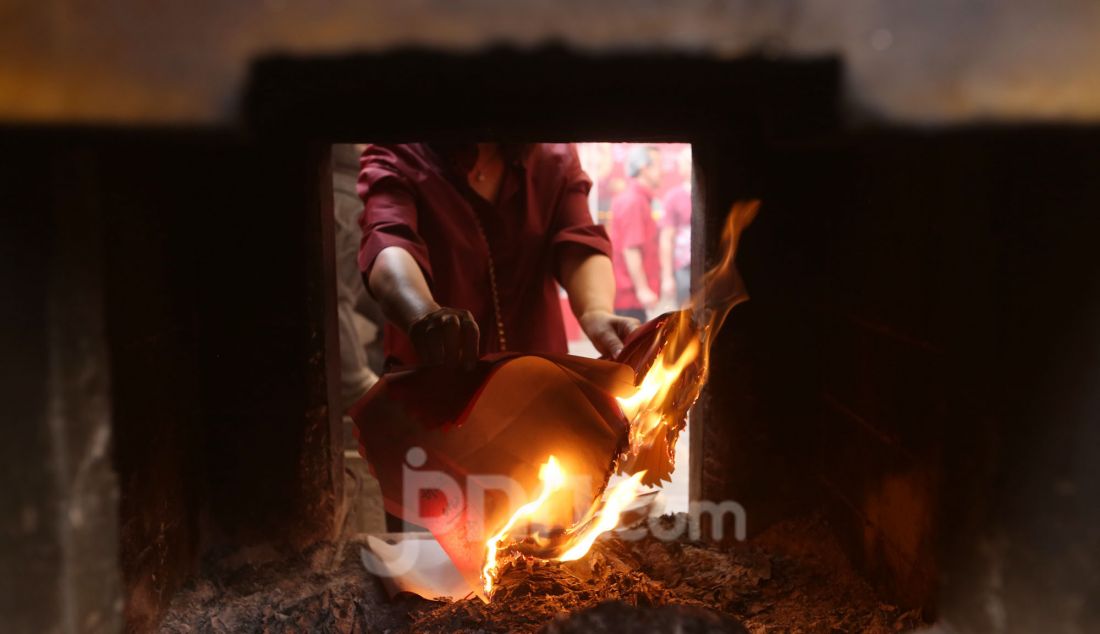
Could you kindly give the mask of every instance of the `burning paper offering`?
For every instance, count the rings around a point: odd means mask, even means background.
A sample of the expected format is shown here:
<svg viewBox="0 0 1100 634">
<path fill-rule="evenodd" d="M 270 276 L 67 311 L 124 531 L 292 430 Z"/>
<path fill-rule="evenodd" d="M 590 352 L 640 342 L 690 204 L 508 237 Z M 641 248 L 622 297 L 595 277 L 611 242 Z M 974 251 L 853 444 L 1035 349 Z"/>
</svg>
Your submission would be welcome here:
<svg viewBox="0 0 1100 634">
<path fill-rule="evenodd" d="M 523 559 L 566 561 L 582 558 L 599 535 L 617 526 L 620 514 L 647 486 L 667 480 L 673 469 L 675 443 L 686 422 L 686 415 L 706 383 L 711 343 L 732 307 L 748 298 L 733 262 L 739 237 L 756 214 L 758 202 L 734 204 L 723 232 L 723 259 L 707 272 L 688 306 L 646 324 L 630 336 L 618 362 L 561 355 L 499 354 L 482 359 L 473 371 L 421 368 L 389 373 L 349 412 L 356 423 L 361 450 L 379 481 L 386 511 L 431 532 L 472 593 L 489 602 L 503 564 Z M 628 477 L 609 488 L 607 482 L 616 471 Z"/>
</svg>

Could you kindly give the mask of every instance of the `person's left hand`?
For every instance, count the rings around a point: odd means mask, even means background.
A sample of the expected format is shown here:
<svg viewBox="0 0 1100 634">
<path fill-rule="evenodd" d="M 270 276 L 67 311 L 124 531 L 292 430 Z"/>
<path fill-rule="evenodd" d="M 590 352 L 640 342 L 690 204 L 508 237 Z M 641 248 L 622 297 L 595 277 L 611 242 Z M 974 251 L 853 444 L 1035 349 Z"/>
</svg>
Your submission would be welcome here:
<svg viewBox="0 0 1100 634">
<path fill-rule="evenodd" d="M 584 313 L 578 320 L 583 331 L 601 354 L 612 359 L 617 358 L 623 349 L 623 340 L 641 324 L 637 319 L 619 316 L 604 310 L 595 310 Z"/>
</svg>

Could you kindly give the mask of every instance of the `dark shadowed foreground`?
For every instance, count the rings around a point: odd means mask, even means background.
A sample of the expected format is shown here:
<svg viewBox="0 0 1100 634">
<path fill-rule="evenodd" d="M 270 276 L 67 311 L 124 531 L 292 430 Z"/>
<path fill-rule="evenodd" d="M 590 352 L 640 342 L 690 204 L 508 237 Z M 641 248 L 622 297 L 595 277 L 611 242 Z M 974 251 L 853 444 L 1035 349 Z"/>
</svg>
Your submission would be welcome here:
<svg viewBox="0 0 1100 634">
<path fill-rule="evenodd" d="M 317 548 L 308 559 L 257 565 L 220 566 L 176 598 L 162 627 L 162 632 L 442 632 L 725 632 L 902 632 L 924 625 L 920 614 L 902 611 L 880 600 L 866 583 L 852 572 L 821 520 L 811 519 L 778 525 L 757 538 L 732 549 L 680 541 L 666 543 L 651 538 L 630 542 L 615 538 L 601 539 L 585 559 L 565 564 L 514 565 L 503 572 L 493 602 L 487 605 L 475 598 L 454 602 L 434 602 L 408 596 L 391 602 L 358 562 L 359 542 L 350 539 L 337 558 L 332 547 Z"/>
</svg>

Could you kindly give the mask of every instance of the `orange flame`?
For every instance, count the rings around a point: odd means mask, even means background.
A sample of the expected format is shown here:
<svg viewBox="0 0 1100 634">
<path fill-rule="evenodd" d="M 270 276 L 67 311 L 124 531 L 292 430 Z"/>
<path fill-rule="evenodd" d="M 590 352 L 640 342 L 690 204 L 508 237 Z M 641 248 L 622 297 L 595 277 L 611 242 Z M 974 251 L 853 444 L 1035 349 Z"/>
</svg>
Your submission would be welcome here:
<svg viewBox="0 0 1100 634">
<path fill-rule="evenodd" d="M 486 562 L 482 571 L 485 591 L 487 595 L 491 594 L 497 570 L 497 558 L 498 548 L 515 525 L 522 519 L 530 517 L 536 513 L 549 498 L 551 494 L 558 490 L 564 485 L 565 476 L 555 456 L 551 455 L 539 469 L 539 479 L 542 484 L 542 489 L 538 497 L 533 501 L 523 505 L 518 509 L 496 535 L 487 541 Z"/>
<path fill-rule="evenodd" d="M 759 207 L 759 200 L 733 204 L 722 234 L 723 259 L 704 275 L 700 286 L 684 309 L 668 316 L 659 334 L 660 348 L 633 395 L 618 398 L 621 409 L 630 423 L 629 448 L 619 460 L 619 471 L 625 473 L 648 472 L 643 484 L 654 485 L 668 479 L 674 467 L 675 443 L 686 422 L 688 411 L 698 398 L 708 378 L 710 349 L 713 338 L 734 306 L 748 299 L 742 280 L 734 264 L 737 244 L 743 231 L 754 218 Z"/>
<path fill-rule="evenodd" d="M 659 351 L 632 395 L 617 398 L 621 408 L 630 425 L 628 448 L 617 459 L 618 471 L 632 475 L 610 489 L 590 506 L 582 519 L 561 534 L 552 554 L 541 558 L 571 562 L 584 556 L 598 537 L 618 525 L 620 514 L 638 495 L 644 487 L 668 479 L 674 466 L 674 450 L 677 437 L 686 424 L 687 413 L 699 396 L 708 376 L 710 344 L 734 306 L 749 298 L 734 264 L 736 246 L 742 232 L 754 218 L 759 206 L 759 201 L 734 203 L 722 234 L 723 259 L 704 275 L 701 285 L 685 308 L 668 316 L 659 333 Z M 519 541 L 514 539 L 505 544 L 519 521 L 533 519 L 554 493 L 565 486 L 566 472 L 552 454 L 539 469 L 540 493 L 534 500 L 521 506 L 486 544 L 486 555 L 482 575 L 486 596 L 491 596 L 499 570 L 498 555 Z"/>
<path fill-rule="evenodd" d="M 641 489 L 640 482 L 645 473 L 639 473 L 613 487 L 604 495 L 602 501 L 592 504 L 584 519 L 565 532 L 564 537 L 557 548 L 561 553 L 548 558 L 559 561 L 571 561 L 583 557 L 600 535 L 616 527 L 621 513 L 637 496 Z M 555 492 L 563 488 L 567 480 L 566 473 L 555 456 L 551 455 L 539 469 L 540 493 L 534 500 L 523 505 L 515 512 L 498 532 L 486 542 L 486 557 L 482 572 L 485 594 L 491 596 L 499 569 L 499 553 L 510 533 L 522 520 L 534 518 Z"/>
<path fill-rule="evenodd" d="M 572 545 L 563 553 L 555 558 L 559 561 L 571 561 L 579 559 L 587 553 L 598 536 L 615 528 L 618 524 L 620 515 L 626 508 L 638 495 L 642 489 L 641 480 L 644 476 L 644 472 L 639 472 L 628 479 L 615 485 L 606 495 L 594 524 L 587 526 L 575 534 L 570 541 Z"/>
</svg>

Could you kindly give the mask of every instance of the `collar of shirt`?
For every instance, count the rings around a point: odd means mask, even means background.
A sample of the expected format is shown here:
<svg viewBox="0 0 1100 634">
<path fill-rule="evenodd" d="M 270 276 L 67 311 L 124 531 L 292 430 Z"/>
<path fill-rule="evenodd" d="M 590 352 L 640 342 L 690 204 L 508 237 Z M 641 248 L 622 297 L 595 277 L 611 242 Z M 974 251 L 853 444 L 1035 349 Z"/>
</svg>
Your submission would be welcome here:
<svg viewBox="0 0 1100 634">
<path fill-rule="evenodd" d="M 478 143 L 430 143 L 424 144 L 440 169 L 451 171 L 463 176 L 467 175 L 475 166 L 478 158 Z M 505 161 L 506 165 L 526 168 L 532 154 L 533 144 L 503 143 L 499 145 L 501 154 Z"/>
<path fill-rule="evenodd" d="M 429 155 L 440 171 L 470 202 L 475 210 L 483 206 L 494 207 L 471 188 L 467 178 L 477 161 L 477 143 L 434 143 L 425 145 Z M 495 207 L 501 207 L 509 203 L 514 196 L 520 192 L 525 181 L 533 148 L 533 144 L 501 144 L 500 148 L 505 161 L 505 168 L 497 205 Z"/>
</svg>

